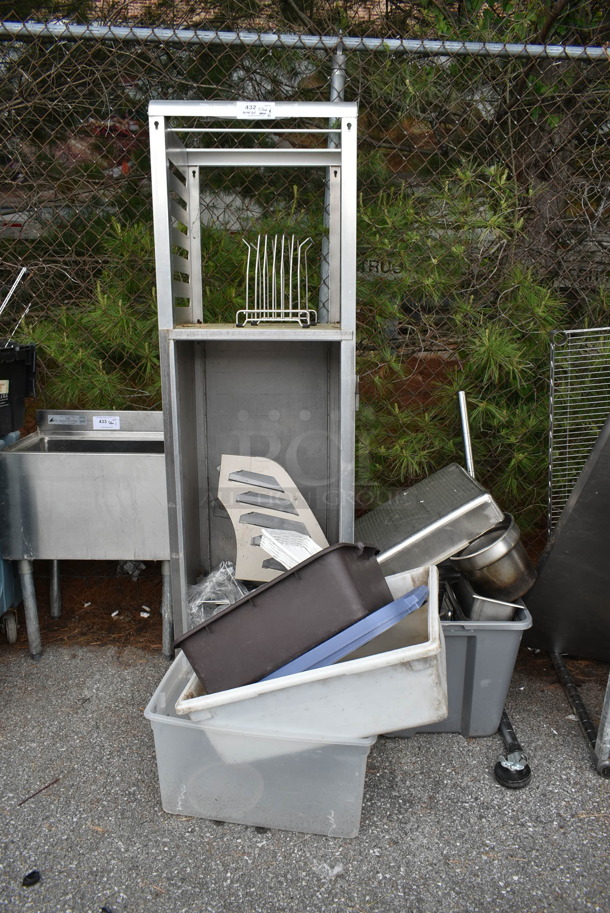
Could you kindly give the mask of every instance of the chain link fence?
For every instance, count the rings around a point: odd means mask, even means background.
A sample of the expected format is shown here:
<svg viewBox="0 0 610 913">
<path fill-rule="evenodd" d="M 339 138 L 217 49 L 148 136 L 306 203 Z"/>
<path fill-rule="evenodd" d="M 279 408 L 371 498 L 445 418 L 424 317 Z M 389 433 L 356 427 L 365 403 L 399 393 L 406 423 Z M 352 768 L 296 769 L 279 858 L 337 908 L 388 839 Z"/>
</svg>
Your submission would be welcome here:
<svg viewBox="0 0 610 913">
<path fill-rule="evenodd" d="M 147 114 L 149 99 L 326 100 L 342 98 L 359 101 L 358 349 L 361 392 L 358 441 L 358 487 L 362 507 L 453 460 L 463 462 L 457 391 L 467 391 L 476 474 L 517 517 L 532 542 L 546 531 L 549 344 L 551 331 L 609 324 L 610 166 L 610 67 L 603 44 L 610 32 L 603 4 L 560 3 L 534 21 L 531 4 L 294 2 L 260 3 L 236 0 L 213 7 L 185 3 L 97 4 L 84 23 L 32 21 L 0 23 L 0 123 L 3 137 L 0 165 L 0 301 L 23 266 L 28 270 L 0 319 L 0 335 L 37 344 L 39 392 L 35 407 L 160 409 Z M 245 239 L 250 232 L 275 231 L 279 208 L 290 231 L 311 233 L 316 176 L 294 172 L 266 175 L 242 170 L 220 175 L 203 188 L 202 258 L 208 282 L 207 319 L 231 319 L 245 297 Z"/>
</svg>

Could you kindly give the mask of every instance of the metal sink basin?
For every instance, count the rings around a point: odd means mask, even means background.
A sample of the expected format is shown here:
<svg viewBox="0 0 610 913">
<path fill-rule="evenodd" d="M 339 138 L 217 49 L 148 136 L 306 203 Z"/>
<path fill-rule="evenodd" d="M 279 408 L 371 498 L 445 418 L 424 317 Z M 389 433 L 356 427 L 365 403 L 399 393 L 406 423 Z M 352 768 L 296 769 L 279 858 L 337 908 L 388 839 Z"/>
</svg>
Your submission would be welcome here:
<svg viewBox="0 0 610 913">
<path fill-rule="evenodd" d="M 162 412 L 109 412 L 39 411 L 37 415 L 38 430 L 0 452 L 0 548 L 2 556 L 7 559 L 96 560 L 164 560 L 169 558 L 169 542 Z"/>
<path fill-rule="evenodd" d="M 140 440 L 127 439 L 117 440 L 49 437 L 37 433 L 28 436 L 14 446 L 11 452 L 44 453 L 117 454 L 133 454 L 164 453 L 164 445 L 163 440 L 146 439 Z"/>
</svg>

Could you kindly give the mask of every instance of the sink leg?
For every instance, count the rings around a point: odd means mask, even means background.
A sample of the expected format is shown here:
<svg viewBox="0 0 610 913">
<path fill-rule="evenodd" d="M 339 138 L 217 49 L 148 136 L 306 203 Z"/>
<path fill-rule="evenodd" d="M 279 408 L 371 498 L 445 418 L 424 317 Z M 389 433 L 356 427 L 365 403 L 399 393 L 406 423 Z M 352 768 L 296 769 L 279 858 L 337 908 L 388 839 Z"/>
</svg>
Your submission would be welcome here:
<svg viewBox="0 0 610 913">
<path fill-rule="evenodd" d="M 25 618 L 30 654 L 34 660 L 38 660 L 42 654 L 42 649 L 38 617 L 37 605 L 33 577 L 33 566 L 30 560 L 24 559 L 17 562 L 20 576 Z"/>
<path fill-rule="evenodd" d="M 51 560 L 50 565 L 50 614 L 52 618 L 60 618 L 62 609 L 61 598 L 60 579 L 59 560 Z"/>
<path fill-rule="evenodd" d="M 173 645 L 173 618 L 171 600 L 170 571 L 170 563 L 168 559 L 161 562 L 162 586 L 161 611 L 162 619 L 162 651 L 164 656 L 168 659 L 172 659 L 174 654 Z"/>
</svg>

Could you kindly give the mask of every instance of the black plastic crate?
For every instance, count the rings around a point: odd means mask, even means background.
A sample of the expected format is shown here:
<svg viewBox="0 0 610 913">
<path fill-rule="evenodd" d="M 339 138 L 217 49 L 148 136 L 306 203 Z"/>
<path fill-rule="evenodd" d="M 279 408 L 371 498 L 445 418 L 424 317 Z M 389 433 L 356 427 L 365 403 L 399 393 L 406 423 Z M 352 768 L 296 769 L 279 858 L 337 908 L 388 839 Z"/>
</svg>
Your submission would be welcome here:
<svg viewBox="0 0 610 913">
<path fill-rule="evenodd" d="M 35 381 L 36 363 L 35 346 L 31 344 L 23 345 L 10 343 L 0 340 L 0 438 L 23 427 L 25 412 L 25 399 L 35 395 Z"/>
</svg>

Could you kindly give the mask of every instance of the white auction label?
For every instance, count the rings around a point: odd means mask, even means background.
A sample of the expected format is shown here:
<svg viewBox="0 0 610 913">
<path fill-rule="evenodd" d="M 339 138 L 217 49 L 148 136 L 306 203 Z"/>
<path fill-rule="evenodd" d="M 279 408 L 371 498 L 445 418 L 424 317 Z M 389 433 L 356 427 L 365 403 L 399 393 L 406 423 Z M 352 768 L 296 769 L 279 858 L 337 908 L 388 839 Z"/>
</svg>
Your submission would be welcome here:
<svg viewBox="0 0 610 913">
<path fill-rule="evenodd" d="M 120 430 L 120 416 L 93 416 L 93 430 Z"/>
<path fill-rule="evenodd" d="M 265 119 L 271 119 L 275 118 L 275 103 L 271 102 L 240 102 L 237 104 L 238 114 L 242 119 L 254 119 L 258 120 Z"/>
</svg>

